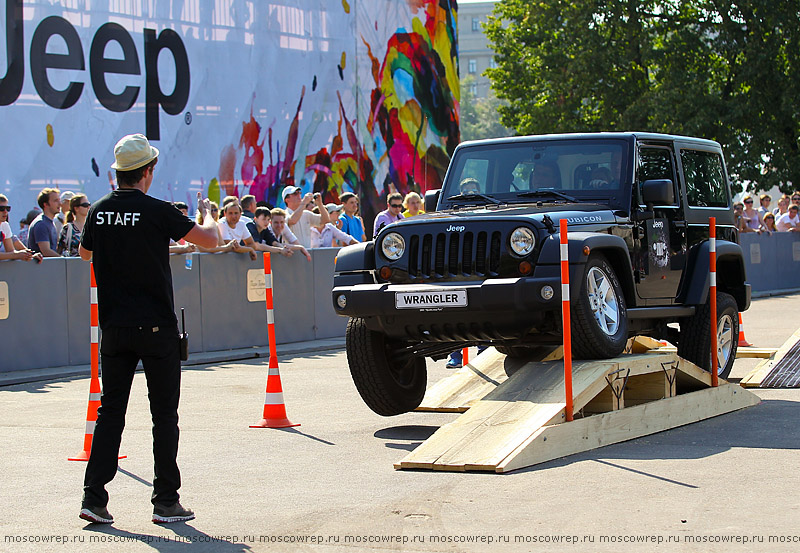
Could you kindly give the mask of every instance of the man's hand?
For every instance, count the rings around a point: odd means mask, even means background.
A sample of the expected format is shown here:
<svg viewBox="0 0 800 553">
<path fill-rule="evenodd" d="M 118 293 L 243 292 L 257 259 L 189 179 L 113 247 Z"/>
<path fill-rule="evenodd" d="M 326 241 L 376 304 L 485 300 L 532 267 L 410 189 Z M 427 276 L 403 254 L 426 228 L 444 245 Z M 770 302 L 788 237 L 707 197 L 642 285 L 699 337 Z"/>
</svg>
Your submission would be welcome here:
<svg viewBox="0 0 800 553">
<path fill-rule="evenodd" d="M 198 210 L 202 218 L 205 222 L 206 215 L 210 210 L 210 199 L 203 199 L 201 192 L 197 192 L 197 200 Z"/>
<path fill-rule="evenodd" d="M 294 254 L 293 250 L 289 248 L 284 247 L 280 249 L 280 254 L 286 257 L 290 257 Z"/>
<path fill-rule="evenodd" d="M 24 261 L 28 261 L 32 259 L 34 254 L 31 250 L 26 249 L 26 250 L 15 251 L 13 255 L 13 259 L 19 259 Z"/>
</svg>

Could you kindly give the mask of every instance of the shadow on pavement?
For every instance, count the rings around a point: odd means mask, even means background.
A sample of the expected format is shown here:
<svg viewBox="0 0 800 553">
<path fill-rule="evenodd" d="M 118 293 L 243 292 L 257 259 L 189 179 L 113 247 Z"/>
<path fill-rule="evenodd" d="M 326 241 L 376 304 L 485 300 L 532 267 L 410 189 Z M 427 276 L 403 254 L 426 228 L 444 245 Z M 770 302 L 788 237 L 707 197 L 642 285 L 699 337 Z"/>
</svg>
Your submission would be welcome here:
<svg viewBox="0 0 800 553">
<path fill-rule="evenodd" d="M 184 522 L 174 523 L 164 527 L 175 533 L 171 536 L 133 533 L 108 525 L 89 524 L 82 529 L 97 535 L 88 537 L 87 542 L 108 542 L 110 546 L 108 550 L 116 549 L 112 545 L 129 542 L 140 542 L 146 544 L 156 550 L 165 553 L 187 551 L 207 551 L 215 553 L 236 553 L 252 551 L 250 546 L 244 543 L 230 540 L 238 538 L 237 536 L 209 535 Z"/>
</svg>

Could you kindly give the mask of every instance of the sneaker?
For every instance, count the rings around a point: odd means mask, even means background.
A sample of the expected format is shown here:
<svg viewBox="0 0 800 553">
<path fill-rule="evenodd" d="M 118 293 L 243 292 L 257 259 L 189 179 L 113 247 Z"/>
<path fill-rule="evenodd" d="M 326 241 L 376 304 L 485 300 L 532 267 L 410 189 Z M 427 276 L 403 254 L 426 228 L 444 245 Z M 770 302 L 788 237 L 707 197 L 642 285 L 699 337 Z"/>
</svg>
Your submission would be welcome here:
<svg viewBox="0 0 800 553">
<path fill-rule="evenodd" d="M 79 513 L 79 518 L 86 520 L 92 523 L 107 524 L 113 523 L 113 517 L 108 511 L 106 507 L 98 507 L 84 506 Z"/>
<path fill-rule="evenodd" d="M 152 522 L 157 523 L 168 523 L 192 520 L 195 516 L 194 512 L 181 506 L 180 502 L 177 502 L 171 506 L 155 505 L 152 518 Z"/>
<path fill-rule="evenodd" d="M 451 359 L 447 362 L 446 367 L 448 369 L 453 369 L 462 368 L 462 363 L 452 359 Z"/>
</svg>

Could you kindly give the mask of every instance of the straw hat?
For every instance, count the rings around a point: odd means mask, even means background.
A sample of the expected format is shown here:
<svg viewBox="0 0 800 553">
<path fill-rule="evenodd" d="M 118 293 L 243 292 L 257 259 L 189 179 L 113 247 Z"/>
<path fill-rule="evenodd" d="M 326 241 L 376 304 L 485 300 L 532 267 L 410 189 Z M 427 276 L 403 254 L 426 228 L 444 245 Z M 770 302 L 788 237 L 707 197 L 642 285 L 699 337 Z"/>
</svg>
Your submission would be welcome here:
<svg viewBox="0 0 800 553">
<path fill-rule="evenodd" d="M 148 164 L 159 155 L 159 150 L 151 145 L 145 136 L 141 134 L 134 134 L 123 137 L 114 147 L 115 162 L 110 168 L 122 171 L 132 171 Z"/>
</svg>

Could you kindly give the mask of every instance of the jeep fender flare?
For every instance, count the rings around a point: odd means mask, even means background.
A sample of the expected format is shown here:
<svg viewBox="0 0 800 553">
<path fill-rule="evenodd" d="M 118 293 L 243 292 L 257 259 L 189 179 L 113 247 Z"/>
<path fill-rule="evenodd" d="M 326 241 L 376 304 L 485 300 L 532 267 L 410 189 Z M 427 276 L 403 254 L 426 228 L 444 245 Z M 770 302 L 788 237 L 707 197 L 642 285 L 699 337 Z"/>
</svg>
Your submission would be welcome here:
<svg viewBox="0 0 800 553">
<path fill-rule="evenodd" d="M 746 284 L 746 271 L 742 250 L 739 244 L 723 240 L 716 240 L 717 269 L 717 286 L 719 291 L 729 293 L 735 298 L 740 312 L 748 309 L 750 302 L 749 288 Z M 690 254 L 687 266 L 692 268 L 691 274 L 687 274 L 678 301 L 686 305 L 702 305 L 706 303 L 710 286 L 710 241 L 706 240 L 693 248 Z"/>
<path fill-rule="evenodd" d="M 611 234 L 595 232 L 568 232 L 568 251 L 570 267 L 570 289 L 572 297 L 580 291 L 580 286 L 574 285 L 583 274 L 583 266 L 587 261 L 588 257 L 584 252 L 585 247 L 589 248 L 590 252 L 598 252 L 604 254 L 616 273 L 622 287 L 626 302 L 628 307 L 635 307 L 636 299 L 633 277 L 633 273 L 628 246 L 622 237 Z M 559 233 L 550 235 L 543 243 L 538 263 L 556 264 L 560 263 L 560 240 Z"/>
<path fill-rule="evenodd" d="M 374 241 L 369 241 L 348 246 L 341 248 L 336 257 L 335 270 L 336 273 L 358 272 L 375 271 Z"/>
</svg>

